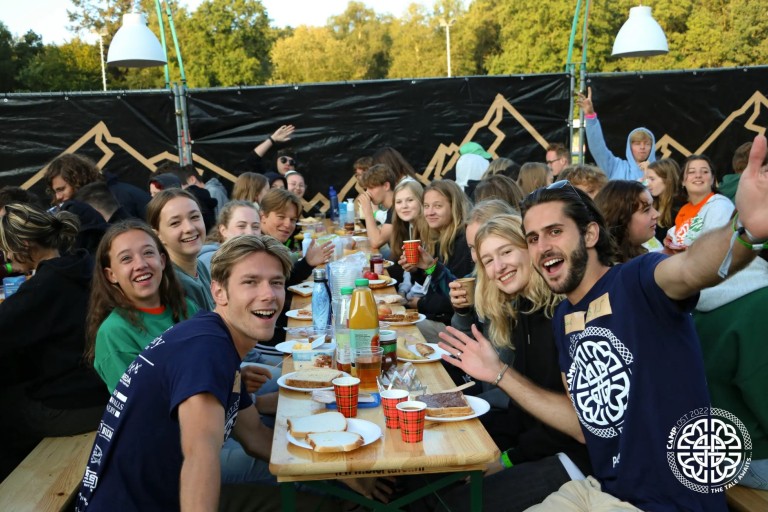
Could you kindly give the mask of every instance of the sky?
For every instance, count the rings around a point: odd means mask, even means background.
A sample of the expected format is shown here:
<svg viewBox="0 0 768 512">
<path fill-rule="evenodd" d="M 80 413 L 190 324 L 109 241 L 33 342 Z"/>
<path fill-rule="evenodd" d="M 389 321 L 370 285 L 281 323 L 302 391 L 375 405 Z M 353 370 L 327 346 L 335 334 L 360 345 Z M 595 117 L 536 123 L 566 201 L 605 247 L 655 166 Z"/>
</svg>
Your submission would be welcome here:
<svg viewBox="0 0 768 512">
<path fill-rule="evenodd" d="M 45 44 L 59 44 L 71 39 L 75 36 L 65 28 L 69 25 L 66 11 L 73 8 L 70 0 L 0 0 L 0 19 L 9 29 L 14 36 L 21 36 L 30 29 L 42 36 Z M 344 12 L 349 0 L 262 0 L 274 26 L 297 26 L 303 24 L 317 26 L 324 25 L 328 17 Z M 396 16 L 401 16 L 411 2 L 431 6 L 432 0 L 362 0 L 379 14 L 390 13 Z M 180 4 L 185 4 L 193 11 L 203 0 L 180 0 Z"/>
</svg>

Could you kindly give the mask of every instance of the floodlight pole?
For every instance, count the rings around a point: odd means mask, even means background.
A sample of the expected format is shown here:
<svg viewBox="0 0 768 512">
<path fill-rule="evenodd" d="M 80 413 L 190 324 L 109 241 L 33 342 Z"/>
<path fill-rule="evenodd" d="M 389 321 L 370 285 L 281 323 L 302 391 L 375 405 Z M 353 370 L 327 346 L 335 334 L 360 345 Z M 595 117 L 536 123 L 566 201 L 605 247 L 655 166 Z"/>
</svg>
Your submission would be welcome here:
<svg viewBox="0 0 768 512">
<path fill-rule="evenodd" d="M 170 5 L 165 0 L 165 13 L 169 26 L 180 73 L 181 86 L 175 83 L 171 88 L 169 66 L 167 62 L 164 67 L 166 89 L 172 90 L 174 97 L 174 108 L 177 132 L 177 143 L 180 166 L 192 164 L 192 153 L 187 110 L 186 94 L 187 88 L 185 70 L 176 32 Z M 164 55 L 168 56 L 161 0 L 155 0 L 156 9 L 160 31 L 160 40 Z"/>
<path fill-rule="evenodd" d="M 456 21 L 453 17 L 452 19 L 440 18 L 440 26 L 445 28 L 446 32 L 446 44 L 447 66 L 447 77 L 452 77 L 451 64 L 451 57 L 450 34 L 450 28 Z"/>
<path fill-rule="evenodd" d="M 573 60 L 573 53 L 577 29 L 583 4 L 582 52 L 579 70 L 579 87 L 578 91 L 583 93 L 586 89 L 587 44 L 588 23 L 590 4 L 590 0 L 578 0 L 573 18 L 571 31 L 569 41 L 566 66 L 566 71 L 570 76 L 570 80 L 568 124 L 569 128 L 569 151 L 572 152 L 573 144 L 573 121 L 574 99 L 576 92 L 576 64 Z M 584 159 L 584 114 L 580 108 L 579 115 L 579 132 L 578 163 L 583 165 Z"/>
</svg>

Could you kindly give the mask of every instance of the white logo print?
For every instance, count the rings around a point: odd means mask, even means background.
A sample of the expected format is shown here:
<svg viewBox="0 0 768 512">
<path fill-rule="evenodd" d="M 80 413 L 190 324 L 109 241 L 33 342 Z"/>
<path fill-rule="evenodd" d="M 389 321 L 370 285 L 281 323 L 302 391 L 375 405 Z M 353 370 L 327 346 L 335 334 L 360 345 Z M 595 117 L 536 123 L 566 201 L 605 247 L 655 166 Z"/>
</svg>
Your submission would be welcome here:
<svg viewBox="0 0 768 512">
<path fill-rule="evenodd" d="M 567 378 L 572 400 L 580 421 L 590 432 L 599 437 L 610 438 L 617 436 L 622 430 L 629 395 L 632 355 L 622 342 L 618 340 L 610 330 L 600 327 L 587 327 L 583 332 L 571 336 L 570 354 L 573 360 Z"/>
<path fill-rule="evenodd" d="M 673 473 L 680 482 L 691 490 L 703 493 L 719 493 L 734 485 L 744 476 L 750 465 L 752 454 L 752 444 L 748 431 L 738 418 L 726 410 L 715 408 L 703 407 L 690 412 L 679 419 L 670 432 L 667 444 L 667 459 Z"/>
</svg>

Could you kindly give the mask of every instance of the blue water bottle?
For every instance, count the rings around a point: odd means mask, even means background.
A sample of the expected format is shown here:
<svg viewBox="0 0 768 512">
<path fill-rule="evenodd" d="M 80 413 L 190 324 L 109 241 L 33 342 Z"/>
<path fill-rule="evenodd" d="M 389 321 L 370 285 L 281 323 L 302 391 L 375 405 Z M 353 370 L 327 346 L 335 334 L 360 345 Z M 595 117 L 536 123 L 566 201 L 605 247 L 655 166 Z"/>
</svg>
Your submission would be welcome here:
<svg viewBox="0 0 768 512">
<path fill-rule="evenodd" d="M 339 222 L 339 208 L 338 197 L 336 192 L 333 186 L 330 185 L 329 192 L 331 218 L 332 222 Z"/>
<path fill-rule="evenodd" d="M 331 302 L 329 292 L 328 282 L 325 269 L 313 269 L 313 276 L 314 283 L 312 297 L 312 316 L 313 326 L 315 330 L 323 330 L 328 328 L 331 324 Z"/>
</svg>

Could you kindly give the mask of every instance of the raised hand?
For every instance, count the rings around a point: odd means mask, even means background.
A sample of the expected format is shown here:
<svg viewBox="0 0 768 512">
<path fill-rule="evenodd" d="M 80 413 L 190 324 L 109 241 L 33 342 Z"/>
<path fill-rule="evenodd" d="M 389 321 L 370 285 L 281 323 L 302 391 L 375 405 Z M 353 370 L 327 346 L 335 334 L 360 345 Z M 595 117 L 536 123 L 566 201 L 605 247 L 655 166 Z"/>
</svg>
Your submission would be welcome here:
<svg viewBox="0 0 768 512">
<path fill-rule="evenodd" d="M 334 243 L 329 241 L 319 246 L 313 238 L 307 251 L 305 258 L 306 262 L 312 267 L 315 267 L 321 264 L 329 262 L 335 250 Z"/>
<path fill-rule="evenodd" d="M 452 327 L 446 327 L 446 331 L 440 333 L 439 337 L 444 341 L 439 342 L 439 347 L 450 353 L 451 357 L 447 355 L 442 356 L 443 360 L 459 368 L 474 378 L 486 382 L 493 382 L 501 370 L 503 365 L 495 349 L 489 340 L 483 336 L 476 326 L 471 326 L 473 338 Z"/>
<path fill-rule="evenodd" d="M 285 142 L 290 140 L 295 128 L 293 125 L 281 125 L 270 137 L 276 142 Z"/>
<path fill-rule="evenodd" d="M 758 240 L 768 240 L 768 167 L 766 157 L 768 153 L 766 138 L 763 134 L 755 137 L 750 153 L 748 164 L 741 176 L 736 194 L 735 202 L 740 221 L 751 235 Z"/>
<path fill-rule="evenodd" d="M 591 115 L 595 113 L 592 101 L 592 96 L 591 87 L 588 87 L 586 97 L 582 92 L 578 92 L 576 101 L 582 111 L 586 115 Z"/>
</svg>

